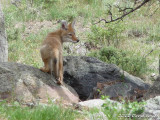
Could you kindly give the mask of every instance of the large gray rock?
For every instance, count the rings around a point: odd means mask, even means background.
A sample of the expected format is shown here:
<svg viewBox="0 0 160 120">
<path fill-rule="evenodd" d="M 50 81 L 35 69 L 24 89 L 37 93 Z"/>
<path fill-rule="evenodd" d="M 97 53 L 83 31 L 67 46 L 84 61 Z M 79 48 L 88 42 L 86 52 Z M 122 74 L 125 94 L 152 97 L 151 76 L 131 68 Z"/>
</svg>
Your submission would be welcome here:
<svg viewBox="0 0 160 120">
<path fill-rule="evenodd" d="M 98 82 L 100 83 L 111 82 L 119 80 L 123 81 L 123 82 L 125 86 L 125 83 L 131 87 L 132 88 L 144 90 L 147 90 L 149 87 L 149 85 L 145 83 L 139 78 L 131 75 L 126 72 L 125 72 L 120 69 L 115 65 L 111 64 L 107 64 L 97 59 L 92 57 L 87 57 L 85 56 L 79 57 L 68 56 L 64 58 L 64 80 L 67 84 L 71 86 L 76 90 L 79 95 L 80 99 L 85 100 L 89 97 L 90 93 L 92 93 L 94 87 L 96 87 Z M 121 87 L 120 86 L 119 91 L 122 87 L 122 84 Z M 132 89 L 131 89 L 132 91 L 134 90 Z"/>
<path fill-rule="evenodd" d="M 5 63 L 0 63 L 0 98 L 3 99 L 13 99 L 18 101 L 27 103 L 28 102 L 36 102 L 36 100 L 38 100 L 42 103 L 47 103 L 49 99 L 52 100 L 63 101 L 61 102 L 68 103 L 77 103 L 79 100 L 77 93 L 72 88 L 67 85 L 63 84 L 66 86 L 60 86 L 55 83 L 55 79 L 52 77 L 47 73 L 41 72 L 39 69 L 29 66 L 16 63 L 3 62 Z"/>
<path fill-rule="evenodd" d="M 93 108 L 98 108 L 102 107 L 102 105 L 107 101 L 100 99 L 93 99 L 91 100 L 84 101 L 77 103 L 80 105 L 84 107 Z"/>
</svg>

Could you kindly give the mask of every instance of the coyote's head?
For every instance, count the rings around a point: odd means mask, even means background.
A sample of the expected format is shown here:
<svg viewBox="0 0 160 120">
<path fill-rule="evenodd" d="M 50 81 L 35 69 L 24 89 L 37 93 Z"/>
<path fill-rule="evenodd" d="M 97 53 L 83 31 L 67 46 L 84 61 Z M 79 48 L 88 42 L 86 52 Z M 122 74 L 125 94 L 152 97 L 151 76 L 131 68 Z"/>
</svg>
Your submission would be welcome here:
<svg viewBox="0 0 160 120">
<path fill-rule="evenodd" d="M 79 40 L 76 36 L 75 33 L 74 24 L 75 26 L 75 21 L 74 21 L 69 24 L 66 24 L 68 23 L 64 20 L 62 20 L 61 23 L 61 28 L 62 34 L 61 32 L 62 41 L 65 42 L 71 42 L 75 43 L 79 42 Z"/>
</svg>

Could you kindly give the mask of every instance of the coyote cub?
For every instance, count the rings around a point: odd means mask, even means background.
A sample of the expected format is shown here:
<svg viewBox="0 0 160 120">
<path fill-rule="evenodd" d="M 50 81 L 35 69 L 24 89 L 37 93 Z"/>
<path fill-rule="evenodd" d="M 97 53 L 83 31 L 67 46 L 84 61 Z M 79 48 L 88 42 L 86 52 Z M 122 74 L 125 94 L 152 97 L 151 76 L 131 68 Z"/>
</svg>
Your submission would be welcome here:
<svg viewBox="0 0 160 120">
<path fill-rule="evenodd" d="M 43 42 L 41 47 L 40 50 L 41 56 L 44 63 L 44 67 L 40 68 L 41 71 L 46 72 L 51 72 L 51 74 L 53 70 L 55 78 L 56 79 L 58 84 L 63 84 L 63 52 L 62 48 L 63 46 L 63 42 L 71 42 L 75 43 L 79 42 L 79 40 L 76 36 L 74 27 L 75 21 L 74 21 L 69 24 L 67 24 L 67 22 L 63 20 L 62 22 L 61 20 L 61 28 L 58 30 L 54 32 L 49 33 L 46 38 Z"/>
</svg>

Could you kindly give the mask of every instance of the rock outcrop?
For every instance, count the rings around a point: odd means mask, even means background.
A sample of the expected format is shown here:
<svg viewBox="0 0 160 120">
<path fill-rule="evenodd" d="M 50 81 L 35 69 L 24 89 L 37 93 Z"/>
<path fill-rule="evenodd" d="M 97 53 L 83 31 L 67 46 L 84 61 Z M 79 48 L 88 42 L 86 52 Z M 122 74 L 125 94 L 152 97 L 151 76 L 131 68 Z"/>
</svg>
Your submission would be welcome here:
<svg viewBox="0 0 160 120">
<path fill-rule="evenodd" d="M 160 96 L 160 77 L 159 75 L 153 84 L 144 96 L 146 100 L 147 99 L 152 98 L 156 96 Z"/>
<path fill-rule="evenodd" d="M 135 94 L 135 92 L 134 92 L 136 89 L 141 90 L 147 90 L 149 87 L 149 85 L 143 82 L 140 78 L 136 77 L 133 76 L 124 71 L 123 71 L 115 65 L 111 64 L 107 64 L 97 59 L 92 57 L 87 57 L 85 56 L 79 57 L 68 56 L 64 58 L 64 81 L 69 85 L 73 87 L 77 92 L 78 93 L 81 100 L 85 100 L 90 96 L 90 98 L 94 98 L 93 95 L 93 88 L 97 87 L 97 83 L 101 83 L 104 84 L 112 82 L 115 84 L 110 84 L 104 91 L 104 95 L 111 96 L 109 97 L 124 96 L 131 96 Z"/>
<path fill-rule="evenodd" d="M 128 97 L 133 96 L 139 91 L 145 91 L 149 89 L 149 85 L 145 83 L 139 78 L 131 75 L 125 72 L 120 69 L 115 65 L 111 64 L 107 64 L 95 58 L 89 57 L 75 57 L 69 56 L 64 58 L 64 82 L 65 82 L 64 86 L 60 86 L 55 83 L 55 79 L 50 74 L 42 72 L 38 69 L 33 67 L 16 63 L 10 63 L 8 62 L 0 63 L 0 98 L 4 99 L 6 98 L 15 99 L 19 101 L 25 101 L 23 102 L 31 101 L 40 100 L 40 102 L 46 102 L 49 98 L 67 102 L 78 102 L 79 98 L 78 99 L 78 94 L 81 100 L 86 100 L 89 96 L 90 99 L 99 98 L 103 95 L 110 96 L 110 98 L 115 100 L 120 96 L 124 98 Z M 97 95 L 97 89 L 100 90 Z"/>
<path fill-rule="evenodd" d="M 63 85 L 65 86 L 60 86 L 55 83 L 55 80 L 53 76 L 51 80 L 51 75 L 48 74 L 40 71 L 39 69 L 29 66 L 16 63 L 15 63 L 3 62 L 5 63 L 0 63 L 0 98 L 3 99 L 12 99 L 16 100 L 20 102 L 33 102 L 38 100 L 43 103 L 47 103 L 49 99 L 50 100 L 54 100 L 61 101 L 65 103 L 77 103 L 79 100 L 79 98 L 76 92 L 69 86 L 65 84 Z"/>
</svg>

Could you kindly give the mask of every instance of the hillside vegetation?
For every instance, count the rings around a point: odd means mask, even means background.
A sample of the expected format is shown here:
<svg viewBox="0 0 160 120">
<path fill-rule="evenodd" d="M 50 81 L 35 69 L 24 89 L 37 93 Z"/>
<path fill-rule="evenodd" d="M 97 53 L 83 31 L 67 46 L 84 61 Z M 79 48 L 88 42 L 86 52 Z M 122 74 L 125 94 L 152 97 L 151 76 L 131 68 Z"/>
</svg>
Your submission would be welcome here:
<svg viewBox="0 0 160 120">
<path fill-rule="evenodd" d="M 105 24 L 102 22 L 98 24 L 94 24 L 101 18 L 109 19 L 107 11 L 109 9 L 108 4 L 115 5 L 117 0 L 73 0 L 33 0 L 33 4 L 29 1 L 21 0 L 21 2 L 15 2 L 11 5 L 9 1 L 2 1 L 5 18 L 6 29 L 8 37 L 9 47 L 9 61 L 12 61 L 32 65 L 38 68 L 42 66 L 42 63 L 39 51 L 40 46 L 47 33 L 54 30 L 59 27 L 58 21 L 63 19 L 70 21 L 76 18 L 76 30 L 81 41 L 81 43 L 75 44 L 70 43 L 65 45 L 64 50 L 64 55 L 88 55 L 96 57 L 108 63 L 113 63 L 132 74 L 145 78 L 149 77 L 153 73 L 158 73 L 158 63 L 160 36 L 159 32 L 160 30 L 160 5 L 158 1 L 152 1 L 148 3 L 135 12 L 129 15 L 121 21 Z M 132 7 L 134 2 L 128 1 L 126 2 L 120 2 L 119 5 Z M 111 11 L 115 14 L 112 16 L 116 18 L 119 13 L 117 9 L 113 7 Z"/>
</svg>

